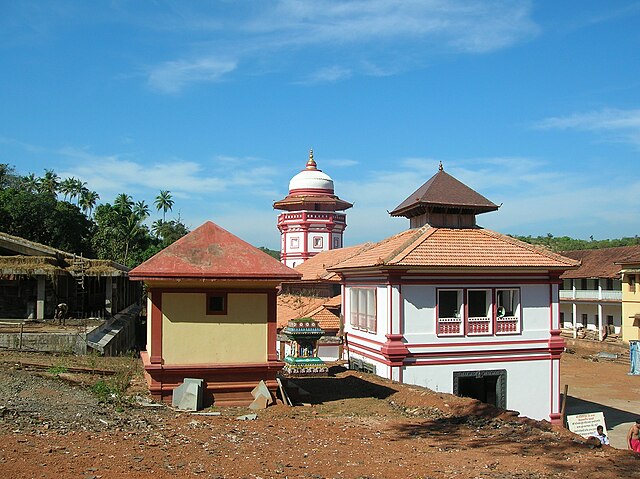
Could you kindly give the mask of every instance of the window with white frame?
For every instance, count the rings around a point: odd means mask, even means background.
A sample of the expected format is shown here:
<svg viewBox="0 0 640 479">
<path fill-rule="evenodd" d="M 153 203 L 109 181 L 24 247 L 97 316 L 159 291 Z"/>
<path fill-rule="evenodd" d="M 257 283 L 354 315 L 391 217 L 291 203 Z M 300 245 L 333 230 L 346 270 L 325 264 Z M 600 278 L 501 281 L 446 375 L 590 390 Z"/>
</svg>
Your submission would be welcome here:
<svg viewBox="0 0 640 479">
<path fill-rule="evenodd" d="M 492 308 L 491 290 L 481 290 L 471 289 L 467 291 L 467 335 L 479 335 L 492 334 L 492 316 L 491 312 Z"/>
<path fill-rule="evenodd" d="M 520 289 L 496 289 L 496 334 L 515 334 L 520 333 Z"/>
<path fill-rule="evenodd" d="M 520 290 L 516 288 L 501 288 L 481 289 L 471 288 L 469 289 L 440 289 L 437 293 L 437 335 L 442 336 L 459 336 L 519 334 L 521 330 L 520 309 Z"/>
<path fill-rule="evenodd" d="M 462 290 L 456 289 L 450 290 L 438 290 L 438 335 L 459 335 L 463 334 L 462 321 Z"/>
<path fill-rule="evenodd" d="M 350 288 L 350 323 L 353 328 L 374 333 L 376 332 L 376 295 L 375 288 Z"/>
</svg>

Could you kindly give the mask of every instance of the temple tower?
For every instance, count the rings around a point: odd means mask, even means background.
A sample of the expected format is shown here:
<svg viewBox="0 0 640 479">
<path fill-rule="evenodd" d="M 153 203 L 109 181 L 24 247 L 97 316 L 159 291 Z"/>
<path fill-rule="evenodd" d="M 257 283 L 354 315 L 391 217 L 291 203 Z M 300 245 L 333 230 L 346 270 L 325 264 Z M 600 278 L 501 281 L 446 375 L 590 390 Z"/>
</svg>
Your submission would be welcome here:
<svg viewBox="0 0 640 479">
<path fill-rule="evenodd" d="M 273 209 L 284 210 L 278 217 L 277 226 L 281 233 L 281 262 L 290 267 L 295 267 L 309 258 L 322 251 L 340 248 L 343 246 L 343 233 L 346 226 L 346 215 L 340 212 L 352 207 L 352 204 L 342 200 L 335 195 L 333 180 L 319 169 L 313 157 L 313 150 L 310 150 L 309 158 L 304 169 L 290 180 L 289 187 L 289 193 L 284 199 L 274 202 Z"/>
</svg>

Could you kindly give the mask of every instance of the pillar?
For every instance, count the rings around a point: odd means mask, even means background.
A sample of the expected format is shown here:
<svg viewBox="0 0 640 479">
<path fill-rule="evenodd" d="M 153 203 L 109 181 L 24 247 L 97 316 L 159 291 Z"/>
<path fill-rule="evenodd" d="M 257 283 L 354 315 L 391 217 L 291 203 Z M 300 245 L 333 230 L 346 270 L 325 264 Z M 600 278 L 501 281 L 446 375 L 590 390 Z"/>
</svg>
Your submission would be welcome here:
<svg viewBox="0 0 640 479">
<path fill-rule="evenodd" d="M 573 331 L 573 339 L 577 338 L 577 305 L 574 301 L 572 304 L 572 311 Z"/>
<path fill-rule="evenodd" d="M 105 297 L 105 310 L 108 316 L 112 316 L 113 310 L 112 312 L 113 289 L 113 276 L 106 276 Z"/>
<path fill-rule="evenodd" d="M 37 276 L 37 286 L 36 309 L 36 319 L 40 320 L 44 320 L 45 308 L 45 276 Z"/>
<path fill-rule="evenodd" d="M 603 333 L 603 329 L 602 325 L 603 321 L 603 307 L 602 303 L 598 303 L 597 309 L 598 313 L 598 321 L 597 325 L 598 329 L 598 333 L 599 341 L 603 341 L 604 337 Z"/>
</svg>

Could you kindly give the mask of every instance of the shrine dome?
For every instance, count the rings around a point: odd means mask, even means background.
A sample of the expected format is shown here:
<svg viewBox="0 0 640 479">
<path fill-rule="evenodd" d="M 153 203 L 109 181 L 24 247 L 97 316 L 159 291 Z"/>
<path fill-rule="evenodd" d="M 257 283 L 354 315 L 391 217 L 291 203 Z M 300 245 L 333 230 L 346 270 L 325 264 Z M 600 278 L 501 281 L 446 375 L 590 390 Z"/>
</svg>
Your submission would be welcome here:
<svg viewBox="0 0 640 479">
<path fill-rule="evenodd" d="M 297 174 L 290 180 L 289 187 L 289 193 L 304 192 L 313 192 L 334 194 L 334 184 L 332 178 L 317 168 L 317 164 L 313 158 L 313 150 L 310 150 L 309 159 L 304 170 Z"/>
</svg>

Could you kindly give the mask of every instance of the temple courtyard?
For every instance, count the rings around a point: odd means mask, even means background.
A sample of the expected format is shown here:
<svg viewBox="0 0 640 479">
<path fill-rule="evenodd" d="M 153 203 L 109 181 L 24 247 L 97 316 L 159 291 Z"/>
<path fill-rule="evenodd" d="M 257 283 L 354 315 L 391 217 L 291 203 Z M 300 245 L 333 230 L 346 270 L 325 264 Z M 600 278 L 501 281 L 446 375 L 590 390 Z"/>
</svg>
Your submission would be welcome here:
<svg viewBox="0 0 640 479">
<path fill-rule="evenodd" d="M 61 477 L 96 478 L 161 478 L 194 476 L 216 478 L 405 478 L 571 478 L 606 474 L 606 478 L 631 477 L 640 469 L 639 455 L 610 447 L 591 448 L 577 436 L 543 422 L 524 419 L 473 400 L 386 381 L 372 375 L 334 369 L 335 377 L 298 380 L 298 384 L 311 394 L 303 400 L 310 405 L 291 407 L 281 404 L 256 412 L 257 418 L 238 419 L 254 412 L 244 408 L 213 408 L 197 415 L 147 403 L 147 392 L 139 359 L 128 357 L 119 358 L 55 356 L 3 351 L 0 355 L 0 474 L 14 478 Z M 576 343 L 562 357 L 562 386 L 569 384 L 567 413 L 604 411 L 613 445 L 624 441 L 628 422 L 639 415 L 640 377 L 627 376 L 628 366 L 624 361 L 596 360 L 597 347 Z"/>
</svg>

